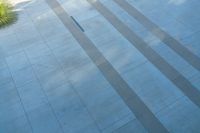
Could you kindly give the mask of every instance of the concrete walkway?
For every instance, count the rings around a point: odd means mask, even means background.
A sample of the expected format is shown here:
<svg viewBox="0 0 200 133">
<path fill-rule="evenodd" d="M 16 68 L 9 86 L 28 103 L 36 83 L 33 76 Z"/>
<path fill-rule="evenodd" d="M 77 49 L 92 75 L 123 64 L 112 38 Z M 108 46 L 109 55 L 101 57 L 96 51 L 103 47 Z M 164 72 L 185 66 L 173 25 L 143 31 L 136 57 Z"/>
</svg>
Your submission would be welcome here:
<svg viewBox="0 0 200 133">
<path fill-rule="evenodd" d="M 110 133 L 144 133 L 148 132 L 155 133 L 169 132 L 176 133 L 196 133 L 200 132 L 200 48 L 199 42 L 200 32 L 200 18 L 198 14 L 200 5 L 199 0 L 155 0 L 150 2 L 146 0 L 40 0 L 25 1 L 19 0 L 14 3 L 19 15 L 18 20 L 14 25 L 0 30 L 0 133 Z"/>
</svg>

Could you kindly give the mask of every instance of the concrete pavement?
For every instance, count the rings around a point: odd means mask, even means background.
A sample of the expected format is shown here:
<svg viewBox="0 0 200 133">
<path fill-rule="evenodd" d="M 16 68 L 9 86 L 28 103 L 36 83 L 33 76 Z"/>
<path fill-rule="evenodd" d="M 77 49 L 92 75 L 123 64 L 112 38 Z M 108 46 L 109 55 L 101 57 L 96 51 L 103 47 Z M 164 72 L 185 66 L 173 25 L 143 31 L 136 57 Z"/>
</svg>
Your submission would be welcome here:
<svg viewBox="0 0 200 133">
<path fill-rule="evenodd" d="M 13 133 L 42 133 L 46 132 L 51 133 L 91 133 L 98 133 L 102 132 L 106 133 L 159 132 L 173 132 L 178 133 L 186 132 L 191 133 L 200 131 L 199 125 L 200 119 L 199 99 L 200 83 L 199 62 L 200 52 L 199 42 L 200 26 L 199 28 L 200 20 L 198 14 L 200 2 L 198 0 L 184 1 L 168 0 L 142 1 L 130 0 L 123 1 L 119 0 L 35 0 L 18 3 L 16 7 L 20 9 L 17 23 L 5 29 L 0 29 L 0 132 Z M 135 12 L 139 16 L 133 16 Z M 152 30 L 156 26 L 156 31 Z M 148 24 L 151 22 L 156 25 Z"/>
</svg>

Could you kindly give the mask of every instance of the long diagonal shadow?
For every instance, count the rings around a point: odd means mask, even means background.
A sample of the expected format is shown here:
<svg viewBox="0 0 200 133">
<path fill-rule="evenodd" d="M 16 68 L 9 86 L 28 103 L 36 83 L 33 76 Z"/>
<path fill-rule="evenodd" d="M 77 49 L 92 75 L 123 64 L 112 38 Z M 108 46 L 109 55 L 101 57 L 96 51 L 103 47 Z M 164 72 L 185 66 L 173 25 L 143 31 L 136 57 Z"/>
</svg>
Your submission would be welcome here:
<svg viewBox="0 0 200 133">
<path fill-rule="evenodd" d="M 103 75 L 119 95 L 129 108 L 135 115 L 136 117 L 143 125 L 149 132 L 156 133 L 167 133 L 168 131 L 156 117 L 149 109 L 136 93 L 135 93 L 121 76 L 106 59 L 101 52 L 97 49 L 93 43 L 76 25 L 71 19 L 69 15 L 61 6 L 56 0 L 46 0 L 46 1 L 56 14 L 62 22 L 71 33 L 73 36 L 78 42 L 83 49 Z"/>
</svg>

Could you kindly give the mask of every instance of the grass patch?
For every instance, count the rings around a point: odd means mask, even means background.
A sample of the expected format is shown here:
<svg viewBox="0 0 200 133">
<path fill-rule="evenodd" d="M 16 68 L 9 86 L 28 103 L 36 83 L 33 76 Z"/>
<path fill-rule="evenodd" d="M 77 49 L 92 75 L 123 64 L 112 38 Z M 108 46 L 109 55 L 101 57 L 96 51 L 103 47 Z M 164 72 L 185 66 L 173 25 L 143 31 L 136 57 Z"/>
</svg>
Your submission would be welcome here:
<svg viewBox="0 0 200 133">
<path fill-rule="evenodd" d="M 13 11 L 13 9 L 12 5 L 7 2 L 3 0 L 0 0 L 0 28 L 6 27 L 7 26 L 15 22 L 17 18 L 17 16 L 16 12 Z"/>
</svg>

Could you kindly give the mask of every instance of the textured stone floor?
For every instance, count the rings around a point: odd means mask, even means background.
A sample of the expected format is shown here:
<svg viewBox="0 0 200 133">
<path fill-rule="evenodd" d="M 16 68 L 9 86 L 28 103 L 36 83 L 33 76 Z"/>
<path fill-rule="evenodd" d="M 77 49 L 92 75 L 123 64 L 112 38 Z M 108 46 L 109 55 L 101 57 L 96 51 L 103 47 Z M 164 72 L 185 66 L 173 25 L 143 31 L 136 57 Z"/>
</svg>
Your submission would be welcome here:
<svg viewBox="0 0 200 133">
<path fill-rule="evenodd" d="M 0 30 L 0 133 L 112 133 L 145 133 L 149 132 L 156 133 L 168 132 L 173 133 L 200 133 L 200 41 L 200 0 L 143 0 L 35 0 L 27 1 L 19 0 L 14 2 L 18 13 L 18 20 L 14 25 Z"/>
</svg>

